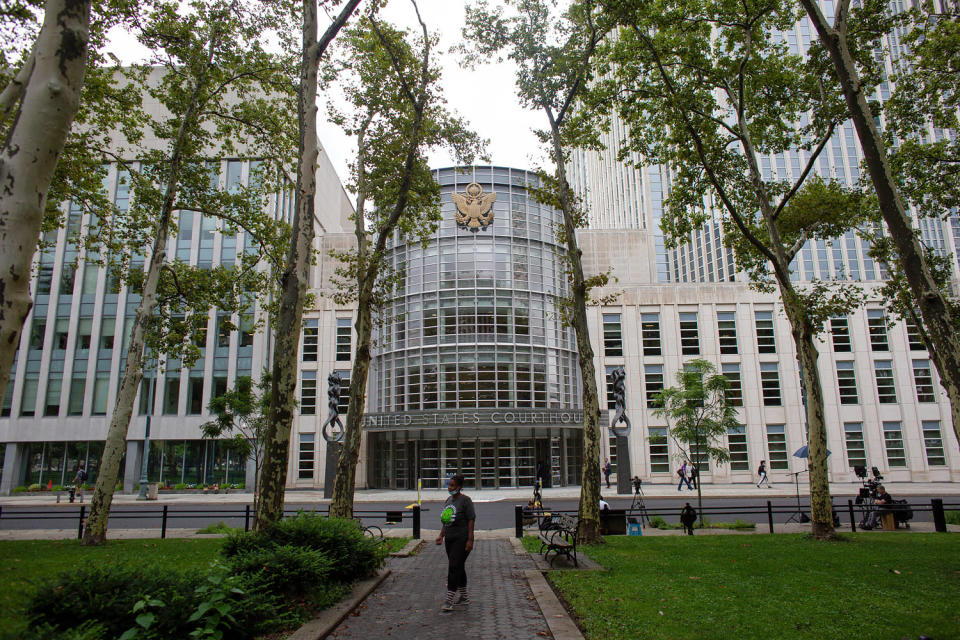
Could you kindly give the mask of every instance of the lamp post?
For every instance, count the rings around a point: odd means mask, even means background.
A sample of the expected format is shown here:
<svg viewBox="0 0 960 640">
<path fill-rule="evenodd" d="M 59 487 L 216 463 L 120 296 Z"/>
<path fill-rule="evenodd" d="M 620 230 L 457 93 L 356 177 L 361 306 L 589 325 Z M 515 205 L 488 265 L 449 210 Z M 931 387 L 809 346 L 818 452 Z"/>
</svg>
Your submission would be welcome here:
<svg viewBox="0 0 960 640">
<path fill-rule="evenodd" d="M 149 396 L 149 408 L 147 413 L 141 466 L 141 472 L 139 486 L 139 491 L 137 500 L 147 500 L 148 469 L 149 443 L 150 430 L 153 407 L 154 395 L 156 383 L 156 379 L 154 379 L 153 384 L 150 385 Z"/>
</svg>

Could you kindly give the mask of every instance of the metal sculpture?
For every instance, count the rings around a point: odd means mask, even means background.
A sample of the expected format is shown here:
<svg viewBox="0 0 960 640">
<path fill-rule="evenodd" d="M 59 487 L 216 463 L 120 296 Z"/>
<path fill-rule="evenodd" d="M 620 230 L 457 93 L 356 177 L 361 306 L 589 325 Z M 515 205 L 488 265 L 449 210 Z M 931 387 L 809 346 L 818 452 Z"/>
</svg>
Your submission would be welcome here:
<svg viewBox="0 0 960 640">
<path fill-rule="evenodd" d="M 322 436 L 329 443 L 339 443 L 343 441 L 345 434 L 345 430 L 339 415 L 340 391 L 342 380 L 338 374 L 334 372 L 328 376 L 328 407 L 329 411 L 327 420 L 322 424 Z"/>
<path fill-rule="evenodd" d="M 611 422 L 610 430 L 613 435 L 619 437 L 626 437 L 630 431 L 631 425 L 630 419 L 626 416 L 625 377 L 625 370 L 621 367 L 611 371 L 612 393 L 615 405 L 615 413 Z M 626 425 L 622 427 L 616 426 L 620 423 Z"/>
<path fill-rule="evenodd" d="M 494 216 L 492 206 L 496 199 L 496 193 L 484 194 L 481 186 L 476 183 L 471 183 L 466 188 L 464 194 L 452 193 L 451 198 L 457 207 L 456 216 L 457 224 L 474 232 L 478 231 L 481 227 L 485 229 L 493 222 Z"/>
</svg>

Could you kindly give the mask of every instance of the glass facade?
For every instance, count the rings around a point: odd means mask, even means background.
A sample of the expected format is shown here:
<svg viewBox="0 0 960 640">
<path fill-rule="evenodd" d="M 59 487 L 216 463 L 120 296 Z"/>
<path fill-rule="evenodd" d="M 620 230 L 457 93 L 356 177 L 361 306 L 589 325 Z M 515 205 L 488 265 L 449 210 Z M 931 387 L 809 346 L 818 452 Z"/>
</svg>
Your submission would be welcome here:
<svg viewBox="0 0 960 640">
<path fill-rule="evenodd" d="M 434 173 L 441 188 L 441 221 L 425 245 L 395 237 L 385 260 L 403 275 L 393 297 L 381 311 L 384 322 L 375 324 L 369 410 L 380 413 L 488 408 L 551 409 L 579 409 L 581 393 L 574 334 L 563 322 L 556 299 L 569 293 L 555 231 L 563 220 L 560 212 L 529 197 L 525 185 L 539 182 L 534 173 L 498 167 L 443 168 Z M 580 457 L 577 430 L 546 424 L 527 433 L 478 424 L 453 430 L 408 430 L 371 434 L 369 480 L 371 487 L 413 488 L 420 477 L 426 487 L 439 487 L 449 473 L 464 473 L 469 487 L 532 486 L 539 465 L 546 485 L 576 482 L 579 468 L 568 463 Z M 457 209 L 451 194 L 463 193 L 472 182 L 480 186 L 483 194 L 496 193 L 491 223 L 475 229 L 457 223 Z"/>
</svg>

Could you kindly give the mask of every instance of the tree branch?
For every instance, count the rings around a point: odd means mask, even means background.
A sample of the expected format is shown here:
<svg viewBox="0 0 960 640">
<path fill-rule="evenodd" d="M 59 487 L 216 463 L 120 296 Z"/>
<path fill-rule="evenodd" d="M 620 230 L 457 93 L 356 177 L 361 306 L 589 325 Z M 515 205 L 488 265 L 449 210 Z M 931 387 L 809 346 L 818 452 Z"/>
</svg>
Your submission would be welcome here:
<svg viewBox="0 0 960 640">
<path fill-rule="evenodd" d="M 776 220 L 788 202 L 802 186 L 813 167 L 820 154 L 832 136 L 836 126 L 836 122 L 832 120 L 827 131 L 821 139 L 816 148 L 812 152 L 804 169 L 788 193 L 784 195 L 772 215 L 774 222 Z"/>
<path fill-rule="evenodd" d="M 20 100 L 32 74 L 36 61 L 36 46 L 35 44 L 28 57 L 16 75 L 9 81 L 7 85 L 0 94 L 0 125 L 4 122 L 13 110 L 13 108 Z"/>
</svg>

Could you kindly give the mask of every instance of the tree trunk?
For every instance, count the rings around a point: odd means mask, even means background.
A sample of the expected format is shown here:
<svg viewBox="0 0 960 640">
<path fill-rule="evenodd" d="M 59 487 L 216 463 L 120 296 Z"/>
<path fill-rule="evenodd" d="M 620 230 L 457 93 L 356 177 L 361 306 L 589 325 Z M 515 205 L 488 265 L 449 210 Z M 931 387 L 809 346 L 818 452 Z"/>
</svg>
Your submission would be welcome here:
<svg viewBox="0 0 960 640">
<path fill-rule="evenodd" d="M 583 543 L 593 543 L 601 541 L 599 522 L 599 502 L 601 493 L 599 403 L 593 352 L 589 334 L 586 311 L 587 292 L 581 259 L 582 253 L 578 246 L 573 210 L 573 204 L 565 174 L 565 161 L 560 138 L 559 126 L 548 107 L 546 111 L 551 125 L 553 149 L 553 159 L 557 167 L 559 198 L 564 221 L 564 233 L 567 246 L 567 256 L 573 281 L 571 285 L 572 295 L 569 317 L 575 331 L 578 348 L 578 359 L 583 385 L 582 398 L 584 421 L 582 437 L 583 445 L 583 457 L 580 499 L 578 511 L 579 529 L 579 541 Z"/>
<path fill-rule="evenodd" d="M 158 284 L 165 262 L 169 227 L 179 187 L 184 151 L 191 128 L 196 121 L 200 95 L 207 87 L 206 77 L 198 77 L 196 81 L 172 146 L 169 162 L 169 170 L 153 244 L 152 255 L 134 321 L 123 377 L 110 423 L 98 472 L 98 477 L 90 504 L 90 513 L 84 530 L 83 545 L 96 545 L 105 542 L 113 495 L 119 478 L 120 461 L 123 455 L 137 391 L 142 380 L 146 333 L 156 308 Z M 207 67 L 212 64 L 214 45 L 212 41 L 208 49 Z M 149 452 L 145 450 L 142 456 L 148 456 Z"/>
<path fill-rule="evenodd" d="M 19 77 L 3 92 L 10 106 L 16 103 L 16 94 L 20 94 L 20 103 L 0 152 L 0 296 L 0 395 L 6 390 L 24 321 L 32 305 L 29 289 L 32 261 L 38 242 L 49 186 L 77 110 L 86 69 L 91 5 L 89 0 L 47 0 L 44 9 L 44 20 L 31 56 L 24 68 L 26 78 Z"/>
<path fill-rule="evenodd" d="M 362 420 L 365 409 L 365 395 L 371 357 L 370 349 L 372 328 L 371 318 L 372 314 L 370 295 L 362 295 L 359 300 L 357 322 L 356 320 L 357 344 L 350 380 L 350 395 L 345 432 L 345 438 L 339 459 L 329 511 L 330 517 L 351 518 L 353 514 L 353 505 L 356 471 L 360 448 Z"/>
<path fill-rule="evenodd" d="M 822 388 L 817 364 L 819 355 L 814 340 L 816 333 L 794 291 L 781 283 L 780 288 L 785 311 L 790 321 L 793 338 L 797 350 L 803 385 L 807 426 L 808 462 L 811 506 L 812 536 L 821 539 L 835 538 L 826 454 L 827 444 Z"/>
<path fill-rule="evenodd" d="M 697 449 L 695 457 L 697 461 L 695 464 L 695 479 L 697 484 L 698 506 L 698 512 L 702 526 L 704 524 L 704 520 L 702 504 L 701 478 L 700 473 L 700 460 L 702 459 L 700 453 L 699 438 L 697 441 Z"/>
<path fill-rule="evenodd" d="M 953 426 L 956 436 L 960 439 L 960 341 L 960 328 L 952 321 L 949 302 L 937 284 L 912 225 L 911 218 L 891 170 L 884 143 L 877 128 L 844 33 L 831 27 L 814 0 L 800 0 L 803 6 L 817 30 L 820 40 L 829 53 L 837 72 L 847 105 L 854 123 L 871 179 L 874 185 L 881 213 L 893 240 L 913 299 L 919 308 L 924 326 L 934 347 L 931 355 L 952 405 Z"/>
</svg>

